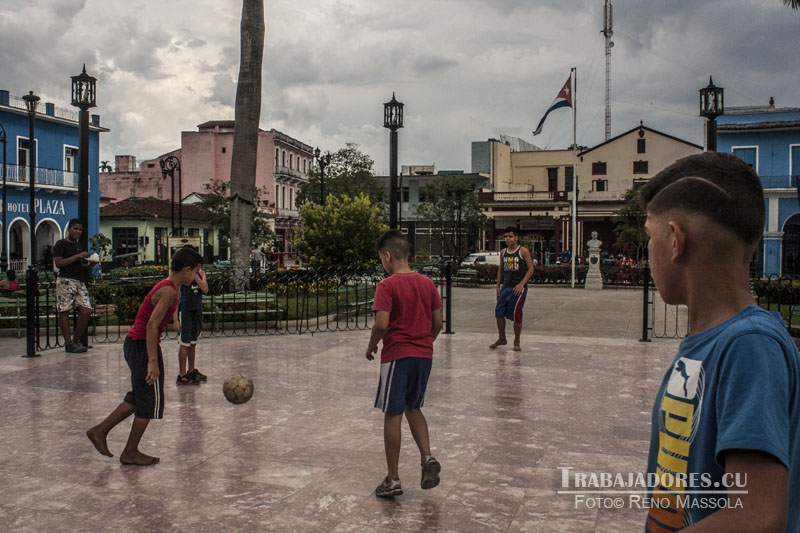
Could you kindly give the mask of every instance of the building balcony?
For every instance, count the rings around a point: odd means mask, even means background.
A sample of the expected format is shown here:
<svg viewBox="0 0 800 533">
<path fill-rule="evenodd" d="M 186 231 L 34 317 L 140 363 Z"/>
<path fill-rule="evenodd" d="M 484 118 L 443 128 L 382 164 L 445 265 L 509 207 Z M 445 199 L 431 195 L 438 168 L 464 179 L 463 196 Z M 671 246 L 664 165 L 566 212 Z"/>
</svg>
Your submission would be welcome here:
<svg viewBox="0 0 800 533">
<path fill-rule="evenodd" d="M 512 191 L 508 192 L 478 192 L 478 200 L 481 204 L 494 203 L 515 203 L 559 201 L 565 202 L 568 201 L 568 192 L 564 191 Z"/>
<path fill-rule="evenodd" d="M 65 171 L 60 169 L 56 169 L 40 167 L 34 167 L 34 178 L 37 186 L 63 187 L 69 189 L 78 189 L 78 173 Z M 15 164 L 6 164 L 6 182 L 10 185 L 27 186 L 29 179 L 29 167 Z"/>
<path fill-rule="evenodd" d="M 796 188 L 795 180 L 795 176 L 787 175 L 767 176 L 761 175 L 760 177 L 763 189 Z"/>
<path fill-rule="evenodd" d="M 276 208 L 276 216 L 280 218 L 299 218 L 299 212 L 294 209 Z"/>
<path fill-rule="evenodd" d="M 307 181 L 307 176 L 300 171 L 289 167 L 278 165 L 275 170 L 276 179 L 282 178 L 293 178 L 296 180 Z"/>
</svg>

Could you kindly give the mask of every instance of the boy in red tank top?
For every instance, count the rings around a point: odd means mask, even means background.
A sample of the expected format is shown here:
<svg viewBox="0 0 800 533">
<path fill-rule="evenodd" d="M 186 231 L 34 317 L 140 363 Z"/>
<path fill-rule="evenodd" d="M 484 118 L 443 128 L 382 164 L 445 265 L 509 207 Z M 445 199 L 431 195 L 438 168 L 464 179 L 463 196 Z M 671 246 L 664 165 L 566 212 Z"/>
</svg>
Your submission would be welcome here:
<svg viewBox="0 0 800 533">
<path fill-rule="evenodd" d="M 413 437 L 421 454 L 421 489 L 431 489 L 439 484 L 440 464 L 431 454 L 427 422 L 421 410 L 423 404 L 433 356 L 433 342 L 442 328 L 441 300 L 432 279 L 412 271 L 408 264 L 410 249 L 407 239 L 397 230 L 385 231 L 375 244 L 383 267 L 390 276 L 379 283 L 374 294 L 375 321 L 366 354 L 367 360 L 373 360 L 379 341 L 382 341 L 381 360 L 381 371 L 375 406 L 384 412 L 384 440 L 388 474 L 375 491 L 377 497 L 394 497 L 403 493 L 398 472 L 402 418 L 405 413 Z"/>
<path fill-rule="evenodd" d="M 156 464 L 160 458 L 140 453 L 138 445 L 151 419 L 162 419 L 164 398 L 163 392 L 164 374 L 160 340 L 166 326 L 172 317 L 179 302 L 180 286 L 191 284 L 203 262 L 202 257 L 189 246 L 177 251 L 173 257 L 170 276 L 154 286 L 139 307 L 134 324 L 127 334 L 123 349 L 125 359 L 131 371 L 131 384 L 133 390 L 127 393 L 124 399 L 105 420 L 85 432 L 99 453 L 113 458 L 107 446 L 107 434 L 118 424 L 133 414 L 134 418 L 128 440 L 120 458 L 121 464 L 142 466 Z"/>
</svg>

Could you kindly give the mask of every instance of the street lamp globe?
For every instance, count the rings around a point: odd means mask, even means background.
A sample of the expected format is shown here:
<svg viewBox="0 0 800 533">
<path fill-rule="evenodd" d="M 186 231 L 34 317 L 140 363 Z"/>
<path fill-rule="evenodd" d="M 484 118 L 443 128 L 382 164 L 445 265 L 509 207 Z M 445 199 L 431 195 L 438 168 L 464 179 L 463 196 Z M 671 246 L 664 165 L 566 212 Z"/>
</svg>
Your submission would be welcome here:
<svg viewBox="0 0 800 533">
<path fill-rule="evenodd" d="M 30 91 L 29 94 L 22 97 L 25 102 L 28 114 L 32 116 L 36 115 L 37 107 L 40 97 L 34 94 L 33 91 Z"/>
<path fill-rule="evenodd" d="M 388 102 L 384 103 L 384 127 L 394 131 L 403 127 L 403 110 L 404 104 L 396 100 L 394 92 L 392 99 Z"/>
<path fill-rule="evenodd" d="M 710 77 L 708 86 L 699 90 L 700 98 L 700 116 L 712 119 L 724 114 L 724 89 L 714 85 L 712 77 Z"/>
<path fill-rule="evenodd" d="M 82 74 L 71 77 L 72 83 L 72 98 L 71 105 L 79 108 L 83 110 L 87 110 L 96 106 L 96 79 L 86 73 L 86 67 L 84 63 Z"/>
</svg>

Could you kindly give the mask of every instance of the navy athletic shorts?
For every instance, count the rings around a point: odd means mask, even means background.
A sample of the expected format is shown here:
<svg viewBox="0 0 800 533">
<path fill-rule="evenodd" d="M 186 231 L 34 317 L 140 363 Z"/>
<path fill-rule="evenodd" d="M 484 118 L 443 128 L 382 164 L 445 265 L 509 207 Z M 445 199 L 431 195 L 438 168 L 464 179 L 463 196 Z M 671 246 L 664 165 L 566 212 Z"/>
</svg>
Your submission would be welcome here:
<svg viewBox="0 0 800 533">
<path fill-rule="evenodd" d="M 402 414 L 406 408 L 411 409 L 422 408 L 428 380 L 432 365 L 432 359 L 415 357 L 409 357 L 381 364 L 381 371 L 375 406 L 387 414 Z"/>
<path fill-rule="evenodd" d="M 504 317 L 509 320 L 520 323 L 522 322 L 522 310 L 524 305 L 528 290 L 526 285 L 523 292 L 519 295 L 514 294 L 514 286 L 503 285 L 497 301 L 495 312 L 495 317 L 499 318 Z"/>
<path fill-rule="evenodd" d="M 188 346 L 196 344 L 202 330 L 203 322 L 203 315 L 202 311 L 181 311 L 179 314 L 180 330 L 180 346 Z"/>
<path fill-rule="evenodd" d="M 145 340 L 138 340 L 125 337 L 123 349 L 125 359 L 131 371 L 131 381 L 132 391 L 128 392 L 123 400 L 127 403 L 135 404 L 134 416 L 138 418 L 149 419 L 162 419 L 164 406 L 164 394 L 163 390 L 164 380 L 164 370 L 163 359 L 160 345 L 158 345 L 158 356 L 159 378 L 150 386 L 146 382 L 148 358 Z"/>
</svg>

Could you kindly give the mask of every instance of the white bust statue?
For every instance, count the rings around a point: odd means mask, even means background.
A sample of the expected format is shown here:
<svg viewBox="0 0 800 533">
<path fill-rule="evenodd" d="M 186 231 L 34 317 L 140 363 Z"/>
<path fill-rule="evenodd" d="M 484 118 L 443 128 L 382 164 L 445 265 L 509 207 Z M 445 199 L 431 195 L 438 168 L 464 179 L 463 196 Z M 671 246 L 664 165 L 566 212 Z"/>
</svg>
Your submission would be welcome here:
<svg viewBox="0 0 800 533">
<path fill-rule="evenodd" d="M 596 231 L 592 231 L 591 234 L 591 239 L 586 243 L 589 249 L 591 250 L 591 249 L 595 250 L 599 249 L 602 244 L 602 240 L 601 242 L 597 237 L 598 235 Z"/>
</svg>

